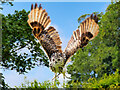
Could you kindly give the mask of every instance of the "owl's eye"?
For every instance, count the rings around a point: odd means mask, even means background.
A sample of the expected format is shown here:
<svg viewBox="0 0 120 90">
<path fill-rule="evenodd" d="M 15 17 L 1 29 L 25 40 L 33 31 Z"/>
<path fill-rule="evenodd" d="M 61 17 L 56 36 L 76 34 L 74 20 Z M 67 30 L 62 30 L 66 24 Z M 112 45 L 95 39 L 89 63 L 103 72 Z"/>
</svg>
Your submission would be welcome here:
<svg viewBox="0 0 120 90">
<path fill-rule="evenodd" d="M 57 60 L 60 61 L 60 59 Z"/>
</svg>

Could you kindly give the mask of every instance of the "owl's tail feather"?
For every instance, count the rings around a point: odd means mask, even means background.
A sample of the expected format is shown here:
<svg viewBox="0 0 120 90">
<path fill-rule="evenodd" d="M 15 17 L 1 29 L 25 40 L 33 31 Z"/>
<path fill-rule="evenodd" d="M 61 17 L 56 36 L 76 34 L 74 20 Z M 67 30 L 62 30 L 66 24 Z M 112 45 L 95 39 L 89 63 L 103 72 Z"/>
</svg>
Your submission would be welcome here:
<svg viewBox="0 0 120 90">
<path fill-rule="evenodd" d="M 31 7 L 31 11 L 28 16 L 28 18 L 29 18 L 27 22 L 28 22 L 29 26 L 33 29 L 33 33 L 36 38 L 38 38 L 38 36 L 48 25 L 49 27 L 50 22 L 51 22 L 50 18 L 44 8 L 43 10 L 40 3 L 39 8 L 36 3 L 34 8 L 33 4 L 32 3 Z"/>
</svg>

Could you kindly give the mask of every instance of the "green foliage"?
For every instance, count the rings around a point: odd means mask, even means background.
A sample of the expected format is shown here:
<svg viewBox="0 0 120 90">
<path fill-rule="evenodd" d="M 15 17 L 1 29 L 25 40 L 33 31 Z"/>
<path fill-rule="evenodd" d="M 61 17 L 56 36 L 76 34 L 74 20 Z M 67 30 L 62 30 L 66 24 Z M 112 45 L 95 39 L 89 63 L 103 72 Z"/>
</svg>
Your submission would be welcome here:
<svg viewBox="0 0 120 90">
<path fill-rule="evenodd" d="M 2 22 L 1 24 L 2 19 L 2 15 L 0 13 L 0 37 L 2 37 Z M 2 60 L 2 38 L 0 38 L 0 60 Z"/>
<path fill-rule="evenodd" d="M 5 82 L 4 79 L 5 79 L 2 73 L 0 73 L 0 90 L 4 90 L 10 88 Z"/>
<path fill-rule="evenodd" d="M 24 83 L 20 84 L 22 85 L 18 87 L 16 86 L 14 87 L 19 88 L 30 88 L 28 89 L 33 88 L 58 88 L 59 84 L 60 84 L 59 80 L 53 81 L 48 81 L 50 80 L 46 81 L 42 82 L 42 83 L 37 81 L 37 80 L 32 81 L 34 82 L 29 82 L 25 76 L 24 81 Z"/>
<path fill-rule="evenodd" d="M 46 55 L 44 53 L 40 48 L 40 46 L 39 42 L 35 42 L 37 41 L 34 37 L 32 33 L 32 29 L 29 26 L 27 22 L 28 18 L 28 13 L 30 12 L 26 12 L 24 9 L 21 11 L 15 11 L 15 13 L 11 15 L 12 14 L 8 14 L 7 16 L 2 15 L 2 60 L 1 65 L 5 68 L 13 70 L 14 68 L 17 72 L 22 73 L 27 72 L 27 71 L 32 69 L 30 68 L 34 68 L 37 64 L 37 66 L 42 65 L 48 66 L 48 59 Z M 22 54 L 21 52 L 22 50 Z"/>
<path fill-rule="evenodd" d="M 69 86 L 67 85 L 71 86 L 73 88 L 81 88 L 79 87 L 84 88 L 120 88 L 120 79 L 119 70 L 118 70 L 114 73 L 116 74 L 112 74 L 108 76 L 109 75 L 104 74 L 103 77 L 102 77 L 98 80 L 97 80 L 94 78 L 90 78 L 85 82 L 81 83 L 77 81 L 76 84 L 73 80 L 70 84 L 66 85 Z"/>
<path fill-rule="evenodd" d="M 110 4 L 106 10 L 106 13 L 103 15 L 102 13 L 98 14 L 97 12 L 97 15 L 99 19 L 99 31 L 100 31 L 97 37 L 91 41 L 89 42 L 87 46 L 81 49 L 71 58 L 73 62 L 72 65 L 68 65 L 68 73 L 71 74 L 71 81 L 68 83 L 71 83 L 73 79 L 76 83 L 78 79 L 79 82 L 84 82 L 88 80 L 90 76 L 91 77 L 94 78 L 97 80 L 98 80 L 105 74 L 109 75 L 112 74 L 118 69 L 120 70 L 120 50 L 120 42 L 119 44 L 120 38 L 120 17 L 119 13 L 120 9 L 120 2 L 117 3 L 111 4 Z"/>
<path fill-rule="evenodd" d="M 81 49 L 71 58 L 73 62 L 72 65 L 68 65 L 68 73 L 71 74 L 71 79 L 72 80 L 67 83 L 63 82 L 62 88 L 120 88 L 120 42 L 119 44 L 120 38 L 120 2 L 116 2 L 118 3 L 114 3 L 110 4 L 106 10 L 106 12 L 103 16 L 103 13 L 94 12 L 92 13 L 97 15 L 99 20 L 98 25 L 99 23 L 99 31 L 100 31 L 97 37 L 88 43 L 87 47 L 85 47 Z M 1 64 L 4 68 L 11 69 L 11 70 L 15 69 L 17 72 L 22 73 L 26 72 L 37 65 L 38 66 L 42 64 L 43 65 L 48 66 L 48 60 L 44 53 L 40 48 L 40 45 L 36 40 L 32 34 L 31 29 L 26 22 L 28 18 L 27 16 L 29 12 L 27 12 L 23 9 L 22 11 L 15 11 L 15 13 L 11 15 L 12 14 L 8 14 L 7 16 L 2 15 L 2 44 L 2 53 L 3 55 Z M 25 77 L 25 83 L 22 83 L 22 85 L 15 88 L 58 88 L 60 84 L 61 83 L 57 80 L 53 82 L 48 80 L 41 83 L 36 80 L 32 82 L 27 81 Z M 86 14 L 79 17 L 78 21 L 79 23 L 88 16 L 91 14 Z M 8 85 L 4 83 L 4 79 L 2 84 L 5 88 L 9 86 Z M 27 50 L 28 48 L 28 52 L 20 53 L 20 51 L 24 51 L 26 47 Z"/>
<path fill-rule="evenodd" d="M 78 18 L 78 23 L 81 23 L 84 19 L 85 21 L 85 18 L 90 16 L 92 14 L 85 14 L 81 16 Z M 92 13 L 98 16 L 98 20 L 100 20 L 100 18 L 103 14 L 103 12 L 99 13 L 100 12 L 94 12 Z"/>
<path fill-rule="evenodd" d="M 119 22 L 120 24 L 120 19 L 118 18 L 120 18 L 119 14 L 120 6 L 120 2 L 117 3 L 113 4 L 112 4 L 107 7 L 105 15 L 104 14 L 101 20 L 102 24 L 101 22 L 102 29 L 101 33 L 102 31 L 101 37 L 102 41 L 104 39 L 103 43 L 104 42 L 107 46 L 115 46 L 115 44 L 119 45 L 118 44 L 120 38 L 119 37 L 120 33 L 119 29 L 120 27 Z"/>
<path fill-rule="evenodd" d="M 83 86 L 83 88 L 86 88 L 88 85 L 88 88 L 120 88 L 120 84 L 119 86 L 120 82 L 120 78 L 119 80 L 120 77 L 117 71 L 115 74 L 112 74 L 108 76 L 106 74 L 99 80 L 98 81 L 94 78 L 92 78 L 88 79 L 88 83 L 84 83 Z"/>
<path fill-rule="evenodd" d="M 5 0 L 7 1 L 3 0 L 1 0 L 1 3 L 4 4 L 8 4 L 12 6 L 13 6 L 13 3 L 10 1 Z"/>
<path fill-rule="evenodd" d="M 5 0 L 7 1 L 4 0 L 1 0 L 0 3 L 1 1 L 0 5 L 2 5 L 6 4 L 12 6 L 13 6 L 13 3 L 9 1 Z M 1 10 L 4 10 L 2 9 L 4 8 L 0 7 Z"/>
<path fill-rule="evenodd" d="M 83 82 L 82 83 L 77 80 L 76 83 L 73 79 L 71 83 L 67 83 L 63 82 L 63 85 L 60 87 L 65 88 L 75 88 L 73 89 L 78 88 L 120 88 L 120 78 L 119 71 L 118 69 L 115 73 L 108 76 L 107 74 L 104 74 L 103 77 L 101 77 L 98 81 L 96 78 L 92 78 L 90 77 L 87 81 Z M 57 80 L 55 81 L 57 82 L 53 81 L 48 81 L 50 80 L 46 81 L 42 82 L 43 83 L 37 82 L 37 80 L 32 81 L 34 82 L 29 82 L 28 79 L 27 81 L 25 76 L 24 82 L 26 83 L 22 83 L 22 85 L 18 87 L 16 85 L 16 88 L 30 88 L 28 89 L 33 88 L 59 88 L 61 83 Z"/>
<path fill-rule="evenodd" d="M 90 14 L 85 14 L 81 16 L 78 18 L 78 23 L 79 23 L 83 20 L 88 16 L 90 16 Z"/>
<path fill-rule="evenodd" d="M 112 69 L 114 69 L 119 68 L 120 64 L 119 61 L 120 63 L 120 2 L 118 2 L 113 4 L 112 4 L 107 7 L 105 15 L 104 14 L 101 20 L 101 24 L 102 28 L 101 26 L 102 30 L 101 33 L 102 33 L 100 38 L 101 38 L 102 43 L 103 43 L 109 48 L 114 49 L 108 53 L 110 54 L 112 58 L 111 59 L 112 65 Z"/>
<path fill-rule="evenodd" d="M 68 73 L 71 74 L 71 79 L 75 81 L 76 82 L 77 80 L 82 82 L 88 80 L 89 77 L 92 76 L 94 77 L 95 75 L 95 68 L 98 67 L 99 63 L 98 64 L 98 65 L 95 63 L 99 62 L 95 60 L 99 58 L 99 56 L 96 56 L 98 52 L 95 50 L 99 47 L 96 46 L 101 44 L 99 44 L 100 42 L 100 37 L 99 39 L 100 34 L 98 34 L 98 36 L 90 42 L 89 42 L 87 46 L 79 50 L 76 53 L 71 59 L 72 59 L 73 63 L 72 65 L 68 65 Z M 93 13 L 97 15 L 99 19 L 102 17 L 102 13 L 95 12 Z M 92 70 L 94 73 L 91 75 Z M 100 25 L 100 22 L 99 23 Z"/>
<path fill-rule="evenodd" d="M 91 14 L 85 14 L 81 16 L 78 18 L 78 23 L 83 23 L 81 22 L 87 18 L 85 17 L 90 17 Z M 98 20 L 100 20 L 103 14 L 103 12 L 99 13 L 100 12 L 93 12 L 93 14 L 98 16 Z M 78 27 L 79 29 L 79 26 Z"/>
</svg>

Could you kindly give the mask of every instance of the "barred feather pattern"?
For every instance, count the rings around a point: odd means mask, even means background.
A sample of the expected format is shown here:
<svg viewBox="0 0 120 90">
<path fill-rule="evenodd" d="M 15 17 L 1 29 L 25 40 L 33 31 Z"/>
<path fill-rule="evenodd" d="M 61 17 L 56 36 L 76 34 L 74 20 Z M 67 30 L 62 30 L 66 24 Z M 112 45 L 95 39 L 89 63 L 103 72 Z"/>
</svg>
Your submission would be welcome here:
<svg viewBox="0 0 120 90">
<path fill-rule="evenodd" d="M 43 10 L 40 3 L 39 8 L 38 8 L 36 3 L 34 8 L 32 3 L 31 7 L 31 11 L 28 16 L 28 18 L 29 18 L 27 22 L 28 22 L 29 26 L 34 30 L 32 31 L 34 36 L 38 39 L 41 45 L 44 49 L 49 59 L 50 59 L 52 54 L 56 52 L 62 53 L 61 46 L 62 42 L 61 41 L 58 33 L 55 28 L 51 26 L 47 29 L 46 30 L 47 25 L 48 27 L 51 21 L 49 16 L 48 15 L 48 14 L 44 8 Z"/>
<path fill-rule="evenodd" d="M 52 54 L 58 52 L 62 53 L 61 47 L 62 41 L 61 43 L 60 38 L 58 34 L 58 33 L 54 27 L 50 26 L 46 31 L 44 31 L 40 34 L 39 35 L 38 39 L 45 50 L 49 58 L 50 57 L 51 57 Z M 55 37 L 57 38 L 54 38 Z"/>
<path fill-rule="evenodd" d="M 46 27 L 49 26 L 51 22 L 50 17 L 48 16 L 48 13 L 45 11 L 45 9 L 42 9 L 41 4 L 39 5 L 39 8 L 37 7 L 37 4 L 35 4 L 35 7 L 33 7 L 33 4 L 31 5 L 31 12 L 29 13 L 28 17 L 29 18 L 28 21 L 27 21 L 29 25 L 34 30 L 35 29 L 35 32 L 36 30 L 39 30 L 39 31 L 36 31 L 39 32 L 39 34 L 37 32 L 35 36 L 36 38 L 38 38 L 38 36 L 42 31 L 45 30 Z M 36 29 L 35 29 L 36 28 Z M 33 33 L 34 33 L 34 32 Z"/>
<path fill-rule="evenodd" d="M 73 31 L 73 35 L 72 35 L 70 40 L 69 41 L 67 46 L 64 51 L 64 52 L 66 56 L 66 61 L 80 48 L 85 47 L 88 43 L 88 42 L 96 37 L 99 31 L 99 27 L 97 23 L 98 23 L 98 19 L 95 14 L 93 17 L 93 13 L 89 18 L 86 19 L 81 23 L 79 28 L 75 31 Z"/>
<path fill-rule="evenodd" d="M 49 16 L 45 9 L 42 9 L 41 5 L 40 3 L 39 8 L 36 3 L 34 8 L 32 3 L 31 7 L 31 11 L 28 16 L 28 18 L 29 18 L 27 22 L 28 22 L 29 26 L 33 29 L 32 32 L 34 36 L 34 37 L 38 39 L 41 45 L 45 51 L 50 61 L 49 64 L 50 68 L 53 72 L 58 73 L 56 72 L 62 73 L 64 67 L 67 61 L 69 61 L 69 59 L 78 49 L 86 46 L 90 40 L 94 39 L 97 35 L 99 31 L 99 27 L 97 23 L 98 23 L 98 19 L 95 14 L 94 16 L 92 15 L 88 18 L 83 21 L 80 25 L 80 29 L 79 27 L 76 31 L 73 31 L 73 35 L 72 35 L 70 40 L 69 41 L 67 46 L 64 51 L 65 52 L 62 52 L 61 45 L 62 43 L 60 39 L 59 35 L 57 31 L 54 27 L 51 26 L 47 29 L 45 28 L 49 26 L 51 21 Z"/>
</svg>

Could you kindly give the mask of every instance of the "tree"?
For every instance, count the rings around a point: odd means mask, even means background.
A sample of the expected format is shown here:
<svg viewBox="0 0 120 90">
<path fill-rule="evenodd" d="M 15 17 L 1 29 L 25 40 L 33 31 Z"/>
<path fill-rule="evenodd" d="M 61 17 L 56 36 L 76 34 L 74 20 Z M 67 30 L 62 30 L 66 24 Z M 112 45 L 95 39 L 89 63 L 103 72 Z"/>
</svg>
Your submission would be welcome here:
<svg viewBox="0 0 120 90">
<path fill-rule="evenodd" d="M 73 89 L 77 88 L 75 89 L 80 88 L 108 88 L 106 89 L 113 88 L 120 88 L 120 76 L 118 72 L 118 71 L 117 69 L 115 73 L 108 76 L 109 75 L 104 74 L 103 78 L 102 76 L 99 80 L 97 80 L 94 78 L 89 78 L 86 82 L 80 83 L 82 82 L 78 82 L 78 79 L 76 82 L 72 81 L 72 83 L 68 84 L 70 83 L 64 83 L 63 81 L 63 85 L 60 87 L 67 88 L 75 88 Z M 58 80 L 56 82 L 48 81 L 50 80 L 46 81 L 42 82 L 43 83 L 36 81 L 38 80 L 35 80 L 31 82 L 28 80 L 27 81 L 25 76 L 24 83 L 20 84 L 22 85 L 18 87 L 16 85 L 16 88 L 27 88 L 31 89 L 40 88 L 38 89 L 43 88 L 59 88 L 61 84 Z"/>
<path fill-rule="evenodd" d="M 17 72 L 21 73 L 28 72 L 26 71 L 30 70 L 36 66 L 43 65 L 48 66 L 48 59 L 46 55 L 45 55 L 43 51 L 40 47 L 40 45 L 34 37 L 32 33 L 32 29 L 29 26 L 27 22 L 28 18 L 28 13 L 30 12 L 26 12 L 24 9 L 21 11 L 15 11 L 15 13 L 11 15 L 12 14 L 8 14 L 7 16 L 2 15 L 2 60 L 1 64 L 4 68 L 13 70 L 14 68 Z"/>
<path fill-rule="evenodd" d="M 66 84 L 67 87 L 78 88 L 107 88 L 105 89 L 114 88 L 120 88 L 120 76 L 118 72 L 120 70 L 115 70 L 117 71 L 113 74 L 109 75 L 104 74 L 99 80 L 96 80 L 96 78 L 90 78 L 86 81 L 81 83 L 81 82 L 76 81 L 76 82 L 75 84 L 73 80 L 71 84 Z"/>
<path fill-rule="evenodd" d="M 0 62 L 2 59 L 2 38 L 0 38 Z M 2 23 L 0 23 L 0 37 L 2 37 Z M 2 21 L 2 15 L 0 13 L 0 21 Z"/>
<path fill-rule="evenodd" d="M 4 0 L 1 0 L 0 6 L 1 5 L 2 5 L 6 4 L 12 6 L 13 6 L 13 3 L 9 1 L 5 0 L 7 1 Z M 2 9 L 4 8 L 0 7 L 1 10 L 4 10 Z"/>
<path fill-rule="evenodd" d="M 38 88 L 58 88 L 58 87 L 60 84 L 59 80 L 56 80 L 56 82 L 48 81 L 50 80 L 46 81 L 42 82 L 43 83 L 36 81 L 38 80 L 35 80 L 31 82 L 28 80 L 27 81 L 27 77 L 24 77 L 24 83 L 20 84 L 22 85 L 18 87 L 16 86 L 14 87 L 19 88 L 27 88 L 31 89 Z"/>
<path fill-rule="evenodd" d="M 0 90 L 4 90 L 9 88 L 10 87 L 6 84 L 4 80 L 5 78 L 1 72 L 0 75 Z"/>
<path fill-rule="evenodd" d="M 76 82 L 77 80 L 81 82 L 87 81 L 90 77 L 93 78 L 99 79 L 106 73 L 107 75 L 112 74 L 118 69 L 120 70 L 120 57 L 119 59 L 120 51 L 120 43 L 119 45 L 120 37 L 120 17 L 119 13 L 120 9 L 120 2 L 116 2 L 118 3 L 114 3 L 110 4 L 106 10 L 106 13 L 104 15 L 100 14 L 98 14 L 99 18 L 99 23 L 98 23 L 100 27 L 99 30 L 100 31 L 97 37 L 90 42 L 89 43 L 87 46 L 79 50 L 72 58 L 73 64 L 68 66 L 68 73 L 71 74 L 71 80 L 74 80 Z M 86 15 L 88 15 L 87 13 Z M 83 14 L 82 16 L 84 16 Z M 79 18 L 78 20 L 80 20 Z"/>
</svg>

